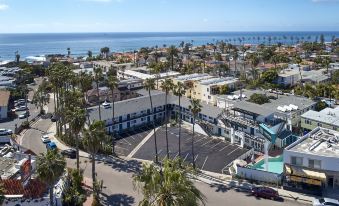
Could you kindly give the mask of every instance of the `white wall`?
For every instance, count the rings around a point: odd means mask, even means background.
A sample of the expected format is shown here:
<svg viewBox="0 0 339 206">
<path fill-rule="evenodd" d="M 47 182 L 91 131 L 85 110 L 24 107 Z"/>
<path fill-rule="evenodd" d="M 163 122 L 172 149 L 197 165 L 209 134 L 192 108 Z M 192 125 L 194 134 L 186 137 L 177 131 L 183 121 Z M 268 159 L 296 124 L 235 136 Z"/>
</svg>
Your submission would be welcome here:
<svg viewBox="0 0 339 206">
<path fill-rule="evenodd" d="M 281 181 L 281 177 L 277 174 L 269 172 L 258 170 L 242 167 L 236 166 L 236 174 L 243 178 L 252 180 L 256 180 L 258 181 L 272 183 L 276 184 Z"/>
<path fill-rule="evenodd" d="M 302 157 L 303 159 L 303 167 L 307 167 L 309 166 L 308 163 L 309 159 L 318 160 L 322 161 L 321 162 L 321 170 L 338 171 L 339 173 L 339 157 L 332 157 L 316 155 L 304 153 L 288 150 L 284 150 L 284 155 L 283 153 L 284 159 L 284 163 L 291 164 L 291 157 L 293 156 L 298 157 Z"/>
</svg>

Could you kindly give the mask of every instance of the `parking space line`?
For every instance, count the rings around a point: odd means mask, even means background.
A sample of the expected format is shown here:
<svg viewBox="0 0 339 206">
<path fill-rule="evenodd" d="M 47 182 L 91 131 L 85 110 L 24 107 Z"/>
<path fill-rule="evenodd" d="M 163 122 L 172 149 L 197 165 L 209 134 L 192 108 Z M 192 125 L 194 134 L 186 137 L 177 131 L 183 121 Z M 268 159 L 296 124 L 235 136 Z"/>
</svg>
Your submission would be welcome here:
<svg viewBox="0 0 339 206">
<path fill-rule="evenodd" d="M 125 138 L 123 139 L 127 144 L 132 145 L 130 142 L 128 142 Z"/>
<path fill-rule="evenodd" d="M 183 161 L 185 161 L 189 154 L 190 153 L 187 153 Z"/>
<path fill-rule="evenodd" d="M 205 164 L 208 158 L 208 156 L 206 156 L 205 160 L 201 168 L 202 171 L 203 169 Z"/>
<path fill-rule="evenodd" d="M 116 149 L 128 150 L 128 149 L 118 146 L 115 146 Z"/>
<path fill-rule="evenodd" d="M 230 146 L 232 145 L 228 145 L 219 150 L 219 152 L 223 151 L 225 149 Z"/>
<path fill-rule="evenodd" d="M 221 141 L 219 142 L 209 149 L 211 149 L 215 147 L 221 143 L 223 142 Z"/>
<path fill-rule="evenodd" d="M 178 151 L 174 157 L 174 159 L 178 156 L 179 152 Z"/>
<path fill-rule="evenodd" d="M 197 154 L 194 160 L 195 163 L 197 158 L 198 158 L 199 154 Z"/>
<path fill-rule="evenodd" d="M 201 145 L 202 146 L 203 146 L 213 141 L 213 139 L 210 140 Z"/>
<path fill-rule="evenodd" d="M 203 140 L 205 139 L 200 138 L 202 139 L 198 139 L 198 140 L 194 142 L 197 143 L 198 143 L 202 141 Z"/>
<path fill-rule="evenodd" d="M 235 149 L 229 153 L 228 152 L 227 156 L 231 154 L 237 150 L 239 149 L 237 148 Z"/>
</svg>

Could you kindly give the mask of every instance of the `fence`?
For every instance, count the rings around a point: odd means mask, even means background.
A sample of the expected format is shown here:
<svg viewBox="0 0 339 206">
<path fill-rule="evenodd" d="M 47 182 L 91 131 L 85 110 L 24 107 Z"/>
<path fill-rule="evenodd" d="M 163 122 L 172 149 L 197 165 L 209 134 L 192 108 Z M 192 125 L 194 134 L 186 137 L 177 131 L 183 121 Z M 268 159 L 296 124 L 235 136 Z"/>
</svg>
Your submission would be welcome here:
<svg viewBox="0 0 339 206">
<path fill-rule="evenodd" d="M 237 166 L 236 167 L 236 173 L 239 177 L 250 180 L 254 180 L 262 182 L 277 184 L 280 184 L 282 180 L 282 179 L 281 175 L 274 173 L 264 171 L 260 170 L 256 170 L 254 169 Z"/>
</svg>

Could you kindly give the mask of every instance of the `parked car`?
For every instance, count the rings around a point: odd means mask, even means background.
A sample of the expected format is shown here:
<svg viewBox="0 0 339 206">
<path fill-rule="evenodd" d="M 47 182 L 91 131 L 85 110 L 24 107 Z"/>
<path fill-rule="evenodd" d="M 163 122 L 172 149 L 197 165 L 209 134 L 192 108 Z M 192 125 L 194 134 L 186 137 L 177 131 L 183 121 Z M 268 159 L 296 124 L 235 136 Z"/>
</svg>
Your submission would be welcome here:
<svg viewBox="0 0 339 206">
<path fill-rule="evenodd" d="M 18 106 L 20 107 L 16 107 L 15 110 L 16 111 L 24 111 L 29 109 L 25 106 Z"/>
<path fill-rule="evenodd" d="M 76 150 L 71 148 L 70 149 L 62 150 L 61 153 L 63 156 L 66 156 L 72 159 L 76 158 Z"/>
<path fill-rule="evenodd" d="M 43 143 L 47 143 L 51 142 L 51 141 L 48 136 L 49 135 L 43 135 L 42 137 L 41 135 L 41 139 Z"/>
<path fill-rule="evenodd" d="M 52 142 L 52 141 L 46 144 L 46 149 L 48 150 L 52 150 L 57 149 L 57 147 L 55 143 L 56 142 Z"/>
<path fill-rule="evenodd" d="M 0 129 L 0 135 L 8 135 L 8 130 L 6 129 Z"/>
<path fill-rule="evenodd" d="M 13 133 L 14 132 L 10 129 L 7 129 L 7 133 L 8 135 L 12 135 Z"/>
<path fill-rule="evenodd" d="M 313 206 L 339 206 L 339 201 L 335 199 L 327 198 L 322 198 L 318 199 L 314 199 L 313 202 Z"/>
<path fill-rule="evenodd" d="M 277 200 L 279 197 L 279 195 L 277 191 L 271 188 L 267 187 L 253 187 L 251 191 L 252 194 L 257 197 L 261 197 L 263 198 Z"/>
<path fill-rule="evenodd" d="M 110 108 L 110 104 L 109 103 L 105 101 L 102 105 L 105 109 Z"/>
<path fill-rule="evenodd" d="M 29 115 L 29 113 L 30 112 L 26 111 L 22 113 L 18 116 L 20 118 L 18 119 L 23 119 L 28 117 Z"/>
</svg>

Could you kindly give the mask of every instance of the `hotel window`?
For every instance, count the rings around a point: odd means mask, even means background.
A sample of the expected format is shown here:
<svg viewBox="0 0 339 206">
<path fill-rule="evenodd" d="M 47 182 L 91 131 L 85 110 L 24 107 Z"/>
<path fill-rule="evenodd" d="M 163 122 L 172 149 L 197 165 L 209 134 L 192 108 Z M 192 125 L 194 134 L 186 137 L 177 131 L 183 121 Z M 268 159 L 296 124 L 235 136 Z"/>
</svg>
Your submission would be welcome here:
<svg viewBox="0 0 339 206">
<path fill-rule="evenodd" d="M 321 169 L 321 161 L 319 160 L 315 160 L 309 159 L 308 164 L 309 164 L 309 168 L 317 169 Z"/>
<path fill-rule="evenodd" d="M 291 159 L 291 163 L 292 165 L 301 166 L 303 165 L 303 158 L 302 157 L 298 157 L 292 156 Z"/>
</svg>

